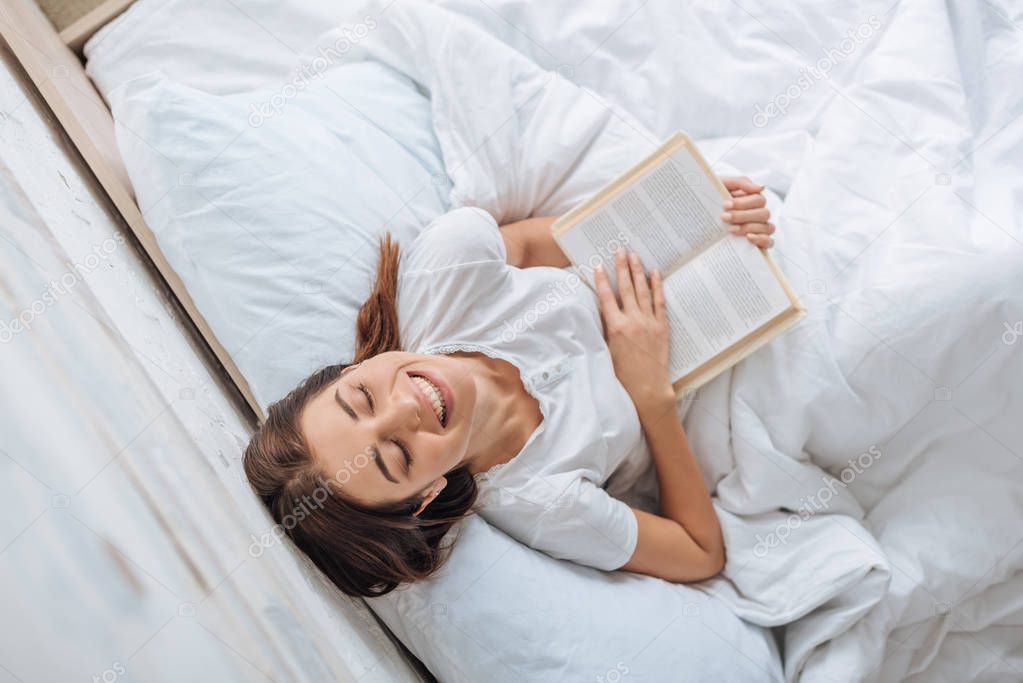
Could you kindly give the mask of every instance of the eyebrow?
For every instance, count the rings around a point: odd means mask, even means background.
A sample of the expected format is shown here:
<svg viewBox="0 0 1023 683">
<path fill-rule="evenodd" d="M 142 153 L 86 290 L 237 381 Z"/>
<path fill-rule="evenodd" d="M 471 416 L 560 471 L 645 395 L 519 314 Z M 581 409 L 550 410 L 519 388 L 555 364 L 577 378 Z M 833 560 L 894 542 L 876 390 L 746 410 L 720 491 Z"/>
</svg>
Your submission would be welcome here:
<svg viewBox="0 0 1023 683">
<path fill-rule="evenodd" d="M 354 410 L 340 395 L 340 385 L 335 390 L 334 396 L 335 400 L 338 404 L 356 423 L 360 419 Z"/>
<path fill-rule="evenodd" d="M 370 448 L 374 461 L 385 478 L 393 483 L 398 484 L 398 480 L 391 474 L 384 461 L 379 450 L 375 444 L 371 444 Z M 359 422 L 359 417 L 351 405 L 346 402 L 340 395 L 340 385 L 335 389 L 334 396 L 335 400 L 338 404 L 355 422 Z"/>
<path fill-rule="evenodd" d="M 398 484 L 398 480 L 393 477 L 384 463 L 383 459 L 379 450 L 375 444 L 369 446 L 375 462 L 385 478 L 386 478 L 393 483 Z"/>
</svg>

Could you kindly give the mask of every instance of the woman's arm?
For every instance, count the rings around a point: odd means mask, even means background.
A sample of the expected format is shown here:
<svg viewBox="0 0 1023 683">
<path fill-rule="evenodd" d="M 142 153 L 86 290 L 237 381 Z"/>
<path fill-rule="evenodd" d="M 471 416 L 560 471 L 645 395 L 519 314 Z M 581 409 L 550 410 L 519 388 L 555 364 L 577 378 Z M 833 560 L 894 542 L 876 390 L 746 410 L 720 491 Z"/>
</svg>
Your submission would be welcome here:
<svg viewBox="0 0 1023 683">
<path fill-rule="evenodd" d="M 571 264 L 554 239 L 550 231 L 550 226 L 558 218 L 554 216 L 530 218 L 500 226 L 506 248 L 509 264 L 521 268 L 537 266 L 566 267 Z"/>
<path fill-rule="evenodd" d="M 638 540 L 631 559 L 620 569 L 653 575 L 675 582 L 697 581 L 714 575 L 722 569 L 725 559 L 723 538 L 713 505 L 675 410 L 675 394 L 667 375 L 669 331 L 661 273 L 655 268 L 651 273 L 649 282 L 637 255 L 621 249 L 614 255 L 620 305 L 617 301 L 606 274 L 599 265 L 595 270 L 596 286 L 608 348 L 619 380 L 636 406 L 657 470 L 663 517 L 633 508 L 638 524 Z"/>
<path fill-rule="evenodd" d="M 673 582 L 697 581 L 716 575 L 725 565 L 725 549 L 719 522 L 681 423 L 676 414 L 674 395 L 665 397 L 659 407 L 652 403 L 638 408 L 640 420 L 655 462 L 659 482 L 660 502 L 664 517 L 633 508 L 639 529 L 637 545 L 633 556 L 621 569 L 657 576 Z"/>
</svg>

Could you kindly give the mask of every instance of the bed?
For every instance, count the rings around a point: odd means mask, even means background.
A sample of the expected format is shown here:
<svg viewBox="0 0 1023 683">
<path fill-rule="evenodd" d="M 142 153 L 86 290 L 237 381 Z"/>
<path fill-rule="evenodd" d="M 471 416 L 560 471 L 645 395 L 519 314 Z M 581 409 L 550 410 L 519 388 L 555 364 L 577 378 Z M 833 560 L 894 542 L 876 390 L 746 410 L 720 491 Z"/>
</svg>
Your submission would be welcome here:
<svg viewBox="0 0 1023 683">
<path fill-rule="evenodd" d="M 742 4 L 635 2 L 604 8 L 458 0 L 431 3 L 221 2 L 142 0 L 118 4 L 61 42 L 84 49 L 85 67 L 19 3 L 4 8 L 5 36 L 256 415 L 316 365 L 344 358 L 352 343 L 351 313 L 369 290 L 373 239 L 385 225 L 404 243 L 437 214 L 459 205 L 483 206 L 501 221 L 566 210 L 670 134 L 684 128 L 719 168 L 734 167 L 769 186 L 778 227 L 776 258 L 810 312 L 806 322 L 704 388 L 680 409 L 725 529 L 730 558 L 723 576 L 691 588 L 643 577 L 585 572 L 520 547 L 478 519 L 463 527 L 447 574 L 369 605 L 441 680 L 562 680 L 572 678 L 663 680 L 668 672 L 690 671 L 695 680 L 1013 680 L 1023 678 L 1023 426 L 1023 356 L 1023 235 L 1019 178 L 1023 99 L 1017 76 L 1023 63 L 1023 6 L 1009 2 L 792 3 L 781 11 Z M 480 557 L 506 557 L 500 570 Z"/>
</svg>

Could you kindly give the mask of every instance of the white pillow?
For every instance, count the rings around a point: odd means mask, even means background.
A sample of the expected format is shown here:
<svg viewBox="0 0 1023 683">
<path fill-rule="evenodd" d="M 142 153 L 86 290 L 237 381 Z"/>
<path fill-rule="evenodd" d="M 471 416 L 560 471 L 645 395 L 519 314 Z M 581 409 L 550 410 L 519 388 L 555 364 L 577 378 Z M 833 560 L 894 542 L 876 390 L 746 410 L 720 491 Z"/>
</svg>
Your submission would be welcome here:
<svg viewBox="0 0 1023 683">
<path fill-rule="evenodd" d="M 355 314 L 370 292 L 378 259 L 377 237 L 386 229 L 407 246 L 428 222 L 448 209 L 450 187 L 431 124 L 429 100 L 408 78 L 377 62 L 337 65 L 288 96 L 275 88 L 217 96 L 169 81 L 158 71 L 130 80 L 109 94 L 119 145 L 142 211 L 168 260 L 179 275 L 218 338 L 248 380 L 258 403 L 264 407 L 285 394 L 313 369 L 326 363 L 350 360 L 354 347 Z"/>
<path fill-rule="evenodd" d="M 132 78 L 161 69 L 170 80 L 213 94 L 245 92 L 272 84 L 282 86 L 287 80 L 297 53 L 324 31 L 344 21 L 357 25 L 367 17 L 363 1 L 322 0 L 137 0 L 123 13 L 98 31 L 84 46 L 87 73 L 104 96 Z"/>
<path fill-rule="evenodd" d="M 429 579 L 401 587 L 383 597 L 366 599 L 372 608 L 437 678 L 447 683 L 489 681 L 590 681 L 612 683 L 619 681 L 783 681 L 776 645 L 770 631 L 741 621 L 725 603 L 693 587 L 628 572 L 609 573 L 549 557 L 517 542 L 475 515 L 453 528 L 444 542 L 458 536 L 447 563 Z"/>
</svg>

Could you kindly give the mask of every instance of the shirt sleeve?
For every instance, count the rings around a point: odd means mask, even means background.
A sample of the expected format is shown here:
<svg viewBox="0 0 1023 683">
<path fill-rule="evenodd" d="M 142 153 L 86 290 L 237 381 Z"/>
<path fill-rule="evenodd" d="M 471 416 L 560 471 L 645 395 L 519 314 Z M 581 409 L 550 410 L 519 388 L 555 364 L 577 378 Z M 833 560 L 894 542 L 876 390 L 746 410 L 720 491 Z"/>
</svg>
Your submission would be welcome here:
<svg viewBox="0 0 1023 683">
<path fill-rule="evenodd" d="M 483 209 L 463 207 L 442 215 L 426 226 L 402 255 L 399 262 L 397 307 L 402 345 L 405 350 L 412 351 L 439 343 L 474 337 L 493 321 L 493 316 L 487 315 L 506 290 L 510 269 L 506 262 L 506 251 L 500 229 L 493 217 Z"/>
<path fill-rule="evenodd" d="M 439 216 L 428 224 L 410 245 L 404 270 L 404 275 L 414 275 L 425 272 L 430 273 L 459 266 L 496 261 L 503 264 L 508 260 L 503 237 L 496 221 L 487 211 L 474 207 L 461 207 Z"/>
<path fill-rule="evenodd" d="M 520 541 L 551 556 L 608 571 L 618 569 L 632 558 L 638 539 L 638 521 L 629 505 L 613 496 L 588 478 L 576 476 L 560 492 L 528 496 L 500 490 L 496 500 L 481 511 L 483 517 Z M 555 478 L 535 484 L 553 492 L 561 488 Z"/>
</svg>

